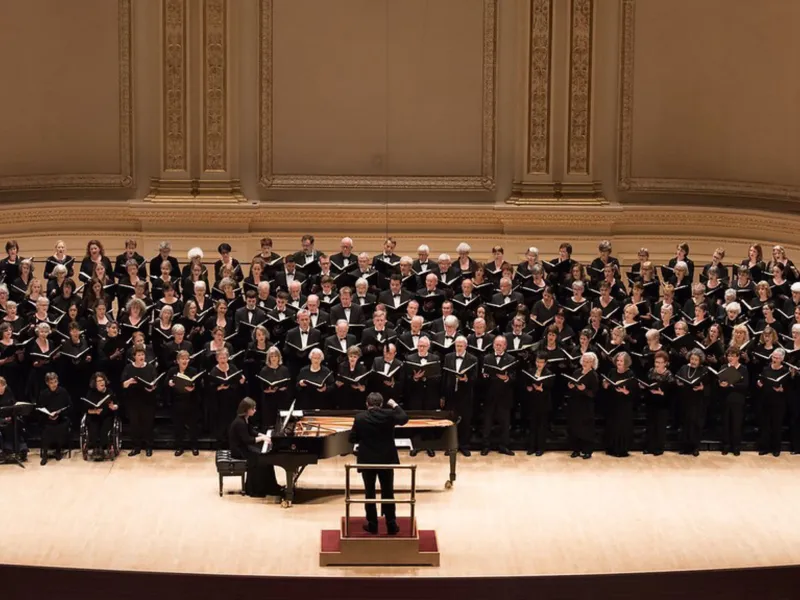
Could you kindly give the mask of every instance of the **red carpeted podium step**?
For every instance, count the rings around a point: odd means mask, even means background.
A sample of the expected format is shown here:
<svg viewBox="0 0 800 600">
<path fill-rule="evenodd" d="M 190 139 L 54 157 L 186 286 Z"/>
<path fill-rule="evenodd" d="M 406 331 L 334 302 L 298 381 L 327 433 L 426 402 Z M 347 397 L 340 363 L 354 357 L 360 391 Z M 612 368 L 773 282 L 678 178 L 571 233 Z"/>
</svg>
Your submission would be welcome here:
<svg viewBox="0 0 800 600">
<path fill-rule="evenodd" d="M 363 518 L 350 518 L 350 537 L 344 537 L 344 517 L 339 530 L 322 530 L 321 537 L 320 566 L 439 566 L 440 558 L 435 530 L 417 530 L 409 517 L 401 517 L 397 520 L 401 531 L 396 535 L 388 535 L 383 518 L 379 522 L 379 530 L 377 534 L 371 534 L 363 530 L 362 525 L 367 521 Z"/>
</svg>

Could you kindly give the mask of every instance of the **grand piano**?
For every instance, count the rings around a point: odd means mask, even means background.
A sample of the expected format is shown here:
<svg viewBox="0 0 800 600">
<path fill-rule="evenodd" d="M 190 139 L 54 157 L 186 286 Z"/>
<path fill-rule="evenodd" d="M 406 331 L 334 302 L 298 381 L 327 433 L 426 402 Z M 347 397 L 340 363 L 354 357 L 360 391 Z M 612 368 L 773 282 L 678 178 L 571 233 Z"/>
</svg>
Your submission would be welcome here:
<svg viewBox="0 0 800 600">
<path fill-rule="evenodd" d="M 287 508 L 292 504 L 298 479 L 308 465 L 316 464 L 319 460 L 353 453 L 353 445 L 349 440 L 349 434 L 357 411 L 335 410 L 313 410 L 302 412 L 301 416 L 295 413 L 279 419 L 273 431 L 270 450 L 260 456 L 260 462 L 282 468 L 286 473 L 286 489 L 282 505 Z M 395 429 L 395 439 L 410 439 L 414 450 L 439 450 L 448 452 L 450 461 L 450 475 L 444 486 L 450 488 L 456 479 L 457 441 L 457 419 L 452 413 L 444 411 L 407 411 L 409 423 Z"/>
</svg>

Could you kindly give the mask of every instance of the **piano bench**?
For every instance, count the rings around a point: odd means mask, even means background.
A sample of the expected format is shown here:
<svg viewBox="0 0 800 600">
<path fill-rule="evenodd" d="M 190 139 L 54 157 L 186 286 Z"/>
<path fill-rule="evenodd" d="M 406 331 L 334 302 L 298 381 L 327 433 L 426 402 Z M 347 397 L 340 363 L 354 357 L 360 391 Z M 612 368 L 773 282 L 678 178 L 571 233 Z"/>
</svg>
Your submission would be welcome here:
<svg viewBox="0 0 800 600">
<path fill-rule="evenodd" d="M 247 462 L 246 460 L 232 458 L 229 450 L 217 450 L 216 455 L 216 466 L 219 482 L 219 496 L 223 497 L 223 478 L 236 476 L 241 478 L 241 495 L 245 495 L 245 490 Z"/>
</svg>

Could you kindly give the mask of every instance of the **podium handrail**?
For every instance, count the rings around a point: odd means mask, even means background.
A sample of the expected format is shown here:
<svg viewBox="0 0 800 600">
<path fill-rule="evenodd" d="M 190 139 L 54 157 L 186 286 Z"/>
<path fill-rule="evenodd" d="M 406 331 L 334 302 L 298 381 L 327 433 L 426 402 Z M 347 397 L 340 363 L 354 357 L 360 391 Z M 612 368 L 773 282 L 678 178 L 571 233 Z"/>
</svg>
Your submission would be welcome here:
<svg viewBox="0 0 800 600">
<path fill-rule="evenodd" d="M 416 498 L 416 464 L 353 464 L 349 463 L 345 465 L 345 513 L 344 538 L 350 537 L 350 504 L 410 504 L 410 515 L 411 531 L 412 537 L 416 532 L 415 514 Z M 365 499 L 353 499 L 351 495 L 350 474 L 353 469 L 376 470 L 386 469 L 397 470 L 408 470 L 411 474 L 411 484 L 408 499 Z"/>
</svg>

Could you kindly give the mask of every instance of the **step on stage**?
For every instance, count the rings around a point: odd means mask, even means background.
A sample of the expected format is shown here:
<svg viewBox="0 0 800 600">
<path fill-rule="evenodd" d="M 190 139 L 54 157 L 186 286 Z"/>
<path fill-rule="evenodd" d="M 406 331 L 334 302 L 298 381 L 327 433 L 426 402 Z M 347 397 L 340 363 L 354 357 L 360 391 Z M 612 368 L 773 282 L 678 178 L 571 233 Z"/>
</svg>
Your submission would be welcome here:
<svg viewBox="0 0 800 600">
<path fill-rule="evenodd" d="M 321 535 L 320 567 L 361 565 L 365 566 L 376 565 L 395 566 L 427 566 L 438 567 L 440 563 L 439 550 L 435 530 L 420 530 L 414 525 L 409 517 L 398 517 L 397 522 L 400 529 L 397 535 L 389 535 L 386 529 L 385 520 L 379 519 L 378 534 L 371 534 L 363 530 L 362 526 L 367 522 L 365 518 L 350 517 L 349 536 L 345 536 L 345 518 L 342 517 L 340 530 L 322 530 Z"/>
</svg>

